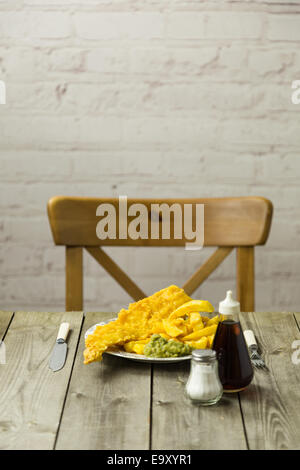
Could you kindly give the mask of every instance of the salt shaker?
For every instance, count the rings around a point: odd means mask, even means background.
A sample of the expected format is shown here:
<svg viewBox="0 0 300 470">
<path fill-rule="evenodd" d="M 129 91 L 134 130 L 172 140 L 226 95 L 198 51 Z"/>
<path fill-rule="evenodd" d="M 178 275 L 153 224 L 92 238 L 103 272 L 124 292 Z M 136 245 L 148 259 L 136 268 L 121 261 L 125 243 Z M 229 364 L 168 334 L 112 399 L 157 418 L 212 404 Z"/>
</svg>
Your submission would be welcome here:
<svg viewBox="0 0 300 470">
<path fill-rule="evenodd" d="M 212 405 L 217 403 L 220 399 L 223 392 L 223 388 L 219 378 L 218 369 L 218 364 L 215 351 L 210 349 L 197 349 L 192 351 L 191 368 L 189 377 L 185 387 L 186 395 L 194 402 L 203 405 Z"/>
</svg>

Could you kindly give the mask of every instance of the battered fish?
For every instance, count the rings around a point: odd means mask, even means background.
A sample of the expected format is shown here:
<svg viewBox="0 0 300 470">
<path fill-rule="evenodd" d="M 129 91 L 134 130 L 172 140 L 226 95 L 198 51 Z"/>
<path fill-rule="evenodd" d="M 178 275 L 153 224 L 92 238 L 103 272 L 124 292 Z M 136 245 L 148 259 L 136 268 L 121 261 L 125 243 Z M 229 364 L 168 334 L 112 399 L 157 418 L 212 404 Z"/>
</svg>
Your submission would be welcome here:
<svg viewBox="0 0 300 470">
<path fill-rule="evenodd" d="M 87 364 L 92 362 L 101 360 L 103 352 L 109 348 L 116 346 L 120 346 L 129 341 L 133 341 L 142 340 L 148 337 L 153 333 L 159 333 L 164 331 L 162 321 L 168 317 L 172 312 L 185 303 L 192 299 L 182 289 L 174 285 L 172 285 L 167 288 L 161 290 L 151 296 L 129 305 L 128 310 L 123 309 L 119 312 L 117 320 L 111 322 L 105 325 L 97 327 L 93 334 L 87 337 L 85 342 L 86 348 L 84 352 L 84 363 Z"/>
</svg>

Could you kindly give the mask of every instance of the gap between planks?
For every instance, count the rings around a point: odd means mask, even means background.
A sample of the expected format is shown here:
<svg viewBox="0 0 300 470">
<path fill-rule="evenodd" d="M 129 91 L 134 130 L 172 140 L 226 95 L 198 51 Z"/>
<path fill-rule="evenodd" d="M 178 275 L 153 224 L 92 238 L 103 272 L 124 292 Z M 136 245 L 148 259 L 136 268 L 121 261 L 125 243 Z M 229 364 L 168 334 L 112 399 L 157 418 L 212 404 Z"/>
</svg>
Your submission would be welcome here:
<svg viewBox="0 0 300 470">
<path fill-rule="evenodd" d="M 150 407 L 151 367 L 147 365 L 145 369 L 132 361 L 122 361 L 118 358 L 108 355 L 101 365 L 93 364 L 89 366 L 84 366 L 81 356 L 84 348 L 83 339 L 85 329 L 106 318 L 111 318 L 112 313 L 96 312 L 86 312 L 78 350 L 75 361 L 56 445 L 56 449 L 69 449 L 73 448 L 84 449 L 111 449 L 112 445 L 121 450 L 138 449 L 149 449 Z M 132 379 L 137 381 L 134 387 Z M 137 435 L 136 429 L 140 431 Z M 74 413 L 76 417 L 74 422 Z"/>
<path fill-rule="evenodd" d="M 82 332 L 82 330 L 85 318 L 85 314 L 86 313 L 82 312 L 82 316 L 80 328 L 79 332 L 76 346 L 72 364 L 68 381 L 64 398 L 61 412 L 58 425 L 56 434 L 53 446 L 53 450 L 55 450 L 58 437 L 62 420 L 63 415 L 68 394 L 70 384 L 73 372 L 73 370 L 78 351 L 79 346 Z"/>
<path fill-rule="evenodd" d="M 51 351 L 55 342 L 55 335 L 52 344 L 51 337 L 51 331 L 57 335 L 58 323 L 55 328 L 56 319 L 62 321 L 61 317 L 65 312 L 53 313 L 53 322 L 51 312 L 20 312 L 0 312 L 0 325 L 1 335 L 10 347 L 9 363 L 13 365 L 5 371 L 6 376 L 5 387 L 3 394 L 10 384 L 9 380 L 24 385 L 24 389 L 16 386 L 11 391 L 16 395 L 16 399 L 9 394 L 7 406 L 3 408 L 7 411 L 7 421 L 16 421 L 16 426 L 10 436 L 10 429 L 7 429 L 7 439 L 13 438 L 11 442 L 7 440 L 4 447 L 23 449 L 28 448 L 28 443 L 33 448 L 53 448 L 53 443 L 55 439 L 61 409 L 61 405 L 57 409 L 57 420 L 55 424 L 55 417 L 52 413 L 50 420 L 50 427 L 45 431 L 47 424 L 40 412 L 40 405 L 39 401 L 45 392 L 45 398 L 47 394 L 47 383 L 52 388 L 54 382 L 49 378 L 51 374 L 45 370 L 42 375 L 43 368 L 48 362 L 47 357 Z M 18 433 L 22 427 L 27 430 L 27 425 L 32 423 L 31 416 L 32 412 L 30 400 L 33 400 L 31 392 L 36 392 L 34 381 L 41 385 L 41 393 L 37 393 L 38 400 L 32 402 L 35 409 L 35 420 L 32 422 L 36 428 L 29 428 L 26 437 L 20 433 L 21 441 L 18 440 Z M 23 359 L 23 367 L 20 374 L 17 369 L 20 368 L 19 354 L 24 352 L 23 344 L 29 346 Z M 74 318 L 74 330 L 78 331 L 78 327 L 82 320 L 82 314 Z M 64 375 L 68 382 L 71 360 Z M 42 318 L 49 321 L 44 333 Z M 62 404 L 65 394 L 65 388 L 62 389 L 60 404 Z M 71 340 L 71 350 L 73 354 L 77 337 L 75 341 Z M 12 405 L 17 409 L 15 414 L 9 405 L 13 398 Z M 43 436 L 41 443 L 37 440 L 39 433 Z M 58 383 L 64 383 L 62 379 L 58 376 Z M 41 354 L 36 350 L 41 347 Z M 42 431 L 38 431 L 41 423 Z M 53 434 L 52 440 L 48 435 Z M 31 316 L 35 316 L 32 322 Z M 47 439 L 53 441 L 47 443 Z M 33 343 L 36 347 L 32 348 Z"/>
<path fill-rule="evenodd" d="M 152 428 L 153 418 L 152 414 L 153 406 L 153 378 L 154 368 L 153 364 L 151 364 L 150 379 L 150 395 L 149 414 L 149 450 L 152 450 Z"/>
<path fill-rule="evenodd" d="M 298 395 L 298 385 L 300 381 L 299 369 L 293 367 L 290 358 L 290 346 L 293 339 L 299 338 L 299 332 L 300 314 L 289 312 L 254 312 L 240 314 L 243 329 L 253 329 L 259 346 L 262 351 L 270 371 L 256 371 L 253 384 L 240 395 L 243 413 L 250 449 L 271 450 L 298 448 L 299 444 L 299 418 L 293 411 Z"/>
<path fill-rule="evenodd" d="M 0 312 L 0 316 L 3 313 L 7 313 L 11 315 L 6 326 L 2 335 L 0 338 L 0 343 L 4 340 L 6 336 L 13 319 L 15 314 L 15 312 Z"/>
<path fill-rule="evenodd" d="M 246 444 L 247 450 L 250 450 L 249 442 L 246 428 L 245 421 L 245 420 L 241 403 L 241 392 L 239 392 L 237 393 L 239 405 L 241 416 L 244 433 L 245 440 Z"/>
<path fill-rule="evenodd" d="M 300 312 L 294 312 L 293 315 L 294 318 L 299 331 L 300 331 Z"/>
</svg>

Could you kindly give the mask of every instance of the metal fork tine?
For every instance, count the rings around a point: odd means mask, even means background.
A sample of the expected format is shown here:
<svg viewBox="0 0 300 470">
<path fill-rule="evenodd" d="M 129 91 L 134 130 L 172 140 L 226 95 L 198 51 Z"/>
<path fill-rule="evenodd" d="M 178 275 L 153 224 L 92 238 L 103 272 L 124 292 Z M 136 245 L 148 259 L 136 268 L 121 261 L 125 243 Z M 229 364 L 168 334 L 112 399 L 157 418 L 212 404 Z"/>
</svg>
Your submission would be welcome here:
<svg viewBox="0 0 300 470">
<path fill-rule="evenodd" d="M 267 370 L 267 369 L 266 365 L 264 361 L 260 359 L 255 359 L 257 358 L 253 359 L 252 358 L 252 362 L 254 366 L 258 369 L 263 369 Z"/>
<path fill-rule="evenodd" d="M 252 330 L 245 330 L 244 333 L 247 345 L 249 349 L 250 357 L 251 360 L 253 365 L 258 369 L 263 369 L 268 370 L 267 366 L 266 366 L 265 362 L 258 351 L 258 347 L 257 342 L 255 338 L 255 336 Z"/>
<path fill-rule="evenodd" d="M 251 355 L 251 359 L 253 363 L 256 368 L 262 369 L 266 368 L 265 362 L 263 360 L 260 356 L 256 351 L 253 351 Z"/>
<path fill-rule="evenodd" d="M 250 358 L 255 368 L 260 369 L 267 369 L 264 361 L 263 360 L 256 351 L 253 351 Z"/>
</svg>

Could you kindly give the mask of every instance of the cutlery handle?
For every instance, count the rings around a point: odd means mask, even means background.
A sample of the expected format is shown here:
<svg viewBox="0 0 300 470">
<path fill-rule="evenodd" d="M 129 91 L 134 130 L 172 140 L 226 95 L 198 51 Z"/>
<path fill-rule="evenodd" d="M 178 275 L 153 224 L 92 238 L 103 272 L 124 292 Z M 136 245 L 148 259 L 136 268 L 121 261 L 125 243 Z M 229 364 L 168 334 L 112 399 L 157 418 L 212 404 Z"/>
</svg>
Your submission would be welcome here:
<svg viewBox="0 0 300 470">
<path fill-rule="evenodd" d="M 255 337 L 255 336 L 252 330 L 245 330 L 244 332 L 244 336 L 248 347 L 255 346 L 257 347 L 257 343 Z"/>
<path fill-rule="evenodd" d="M 57 337 L 57 341 L 59 339 L 63 339 L 65 341 L 67 337 L 70 328 L 70 324 L 66 322 L 62 322 L 60 326 Z"/>
</svg>

